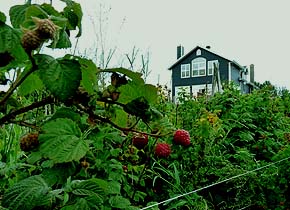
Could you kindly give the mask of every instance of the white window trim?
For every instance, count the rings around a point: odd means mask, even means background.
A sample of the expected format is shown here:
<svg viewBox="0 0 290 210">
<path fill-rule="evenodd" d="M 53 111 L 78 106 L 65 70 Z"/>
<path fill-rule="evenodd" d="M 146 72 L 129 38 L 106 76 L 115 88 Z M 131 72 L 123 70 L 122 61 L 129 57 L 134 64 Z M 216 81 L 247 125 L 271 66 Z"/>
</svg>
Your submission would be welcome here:
<svg viewBox="0 0 290 210">
<path fill-rule="evenodd" d="M 214 69 L 214 63 L 217 63 L 217 67 L 219 62 L 217 61 L 219 60 L 211 60 L 207 62 L 207 75 L 212 75 L 213 75 Z M 211 62 L 212 66 L 212 73 L 210 74 L 209 71 L 209 67 Z"/>
<path fill-rule="evenodd" d="M 179 98 L 178 93 L 181 92 L 185 92 L 186 96 L 190 96 L 191 92 L 190 94 L 190 86 L 175 86 L 175 95 L 174 100 L 176 103 L 179 102 Z"/>
<path fill-rule="evenodd" d="M 196 54 L 196 56 L 200 56 L 201 54 L 201 49 L 197 49 Z"/>
<path fill-rule="evenodd" d="M 202 84 L 200 85 L 192 85 L 192 96 L 197 96 L 198 92 L 201 92 L 199 91 L 203 89 L 206 91 L 204 92 L 208 94 L 206 95 L 211 95 L 212 91 L 212 84 Z"/>
<path fill-rule="evenodd" d="M 180 75 L 181 73 L 181 78 L 190 78 L 190 64 L 181 64 L 181 65 L 180 69 L 181 67 Z M 183 76 L 183 71 L 185 74 L 185 76 Z M 188 76 L 186 76 L 186 74 L 188 71 Z M 185 67 L 185 69 L 182 68 Z"/>
<path fill-rule="evenodd" d="M 191 70 L 192 74 L 192 77 L 199 77 L 206 76 L 206 70 L 207 70 L 206 67 L 206 59 L 202 57 L 199 57 L 192 60 L 192 71 Z M 195 70 L 193 68 L 194 65 L 193 64 L 197 59 L 202 59 L 203 61 L 202 62 L 204 62 L 204 69 L 199 69 Z M 193 71 L 194 73 L 194 71 L 198 71 L 198 75 L 194 75 Z M 204 70 L 205 72 L 205 73 L 201 75 L 200 72 L 202 70 Z M 200 63 L 201 63 L 201 62 L 197 62 Z"/>
</svg>

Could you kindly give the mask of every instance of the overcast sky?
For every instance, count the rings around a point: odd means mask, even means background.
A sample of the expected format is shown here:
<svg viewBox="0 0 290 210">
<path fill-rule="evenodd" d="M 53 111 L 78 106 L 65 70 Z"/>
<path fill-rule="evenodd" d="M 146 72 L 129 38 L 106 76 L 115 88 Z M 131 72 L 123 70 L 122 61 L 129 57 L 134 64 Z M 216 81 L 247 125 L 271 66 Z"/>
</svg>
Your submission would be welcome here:
<svg viewBox="0 0 290 210">
<path fill-rule="evenodd" d="M 80 0 L 84 13 L 83 34 L 79 41 L 80 50 L 97 46 L 102 42 L 107 50 L 117 47 L 115 55 L 110 65 L 126 65 L 125 54 L 131 53 L 134 46 L 140 50 L 139 55 L 149 52 L 150 56 L 150 68 L 151 72 L 148 82 L 156 84 L 159 78 L 159 83 L 170 85 L 170 72 L 166 69 L 176 61 L 176 47 L 180 44 L 184 46 L 186 53 L 198 45 L 203 47 L 210 45 L 212 51 L 226 58 L 236 61 L 242 65 L 255 64 L 255 80 L 259 82 L 269 80 L 277 86 L 290 88 L 290 67 L 289 63 L 290 35 L 290 0 L 217 0 L 181 0 L 177 1 L 171 0 Z M 17 3 L 21 3 L 25 1 L 13 0 L 0 0 L 1 10 L 8 11 L 9 6 Z M 102 23 L 103 41 L 100 41 L 99 30 Z M 39 0 L 35 1 L 31 2 L 44 2 Z M 56 3 L 60 1 L 52 0 Z"/>
</svg>

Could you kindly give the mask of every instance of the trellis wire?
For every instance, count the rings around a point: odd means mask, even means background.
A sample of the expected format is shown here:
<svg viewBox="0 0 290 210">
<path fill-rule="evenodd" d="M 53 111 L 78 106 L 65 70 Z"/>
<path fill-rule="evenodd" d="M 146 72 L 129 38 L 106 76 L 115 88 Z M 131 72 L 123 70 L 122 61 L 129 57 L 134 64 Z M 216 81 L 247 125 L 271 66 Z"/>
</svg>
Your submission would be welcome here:
<svg viewBox="0 0 290 210">
<path fill-rule="evenodd" d="M 181 197 L 183 197 L 187 195 L 192 194 L 197 192 L 211 187 L 217 185 L 231 180 L 236 178 L 241 177 L 253 172 L 258 171 L 265 168 L 276 164 L 284 161 L 290 159 L 290 157 L 286 157 L 288 158 L 285 158 L 275 162 L 269 164 L 253 170 L 249 171 L 246 172 L 229 178 L 215 183 L 209 185 L 195 190 L 193 191 L 188 192 L 174 197 L 157 203 L 151 205 L 143 208 L 139 210 L 143 210 L 148 209 L 161 204 L 172 201 L 173 200 L 177 199 Z"/>
</svg>

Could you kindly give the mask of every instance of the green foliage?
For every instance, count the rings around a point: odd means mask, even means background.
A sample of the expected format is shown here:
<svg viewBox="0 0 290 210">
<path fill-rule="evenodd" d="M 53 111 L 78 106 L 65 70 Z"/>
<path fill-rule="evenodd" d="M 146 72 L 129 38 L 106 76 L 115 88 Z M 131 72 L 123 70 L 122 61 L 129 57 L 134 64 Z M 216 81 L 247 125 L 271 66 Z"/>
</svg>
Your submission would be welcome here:
<svg viewBox="0 0 290 210">
<path fill-rule="evenodd" d="M 87 142 L 82 138 L 81 131 L 75 122 L 69 119 L 63 118 L 59 118 L 48 122 L 43 125 L 42 130 L 43 133 L 39 136 L 40 145 L 39 149 L 43 156 L 43 157 L 51 159 L 55 163 L 60 163 L 74 161 L 72 160 L 78 161 L 84 156 L 89 149 Z"/>
<path fill-rule="evenodd" d="M 36 90 L 42 90 L 44 87 L 44 85 L 42 81 L 39 77 L 37 73 L 38 72 L 33 72 L 35 73 L 30 74 L 27 78 L 19 87 L 19 92 L 18 90 L 19 95 L 24 96 L 26 96 L 33 93 Z"/>
<path fill-rule="evenodd" d="M 83 14 L 80 5 L 71 0 L 62 0 L 66 4 L 63 11 L 57 11 L 52 4 L 31 4 L 17 5 L 11 8 L 9 13 L 12 26 L 6 25 L 6 15 L 0 12 L 0 76 L 1 84 L 9 81 L 10 89 L 0 93 L 0 118 L 1 132 L 0 153 L 1 157 L 0 168 L 0 208 L 15 209 L 122 209 L 133 210 L 161 202 L 151 209 L 241 209 L 247 207 L 251 209 L 290 209 L 289 195 L 289 178 L 290 108 L 290 94 L 288 90 L 279 90 L 267 83 L 261 85 L 261 89 L 245 96 L 229 84 L 222 93 L 218 93 L 211 97 L 192 98 L 181 91 L 178 104 L 171 103 L 169 99 L 170 92 L 167 87 L 155 86 L 144 82 L 141 74 L 124 68 L 100 69 L 88 58 L 66 55 L 57 59 L 48 54 L 39 54 L 37 50 L 26 53 L 21 45 L 22 33 L 19 28 L 35 29 L 35 24 L 31 17 L 48 18 L 58 27 L 56 36 L 41 48 L 69 48 L 73 42 L 69 31 L 78 29 L 77 37 L 81 36 L 81 22 Z M 176 128 L 188 130 L 191 137 L 189 146 L 176 145 L 173 140 L 173 135 Z M 163 143 L 171 145 L 171 155 L 166 158 L 157 158 L 154 154 L 156 143 Z M 32 132 L 36 146 L 30 150 L 21 151 L 19 145 L 20 138 Z M 132 140 L 139 135 L 148 136 L 148 143 L 143 149 L 135 147 Z M 104 73 L 111 73 L 111 80 L 106 85 L 98 81 L 99 75 Z M 15 69 L 15 80 L 10 81 L 6 76 L 10 69 Z M 163 201 L 177 196 L 179 197 L 167 202 Z M 32 139 L 26 138 L 27 144 Z"/>
<path fill-rule="evenodd" d="M 0 21 L 1 23 L 5 23 L 6 21 L 6 17 L 4 13 L 2 12 L 0 12 Z"/>
<path fill-rule="evenodd" d="M 67 28 L 70 30 L 75 30 L 77 26 L 79 30 L 77 36 L 75 37 L 80 37 L 82 33 L 81 22 L 83 14 L 82 11 L 80 4 L 77 3 L 71 0 L 61 0 L 67 4 L 68 5 L 64 8 L 63 12 L 65 17 L 67 18 L 68 22 Z"/>
<path fill-rule="evenodd" d="M 11 56 L 12 58 L 10 66 L 6 68 L 10 69 L 8 68 L 10 67 L 11 68 L 24 61 L 27 59 L 27 56 L 20 44 L 20 35 L 19 31 L 16 30 L 5 24 L 0 24 L 0 53 L 8 52 Z M 1 64 L 0 68 L 2 66 Z M 5 58 L 0 58 L 3 59 Z"/>
<path fill-rule="evenodd" d="M 50 193 L 50 189 L 49 187 L 43 178 L 39 175 L 35 176 L 33 176 L 23 180 L 19 182 L 14 185 L 4 194 L 3 199 L 2 205 L 7 208 L 12 209 L 18 210 L 19 209 L 28 210 L 38 206 L 45 206 L 49 205 L 51 197 Z"/>
<path fill-rule="evenodd" d="M 43 83 L 46 87 L 54 96 L 62 101 L 64 101 L 73 96 L 80 84 L 81 78 L 81 69 L 80 65 L 76 60 L 70 59 L 68 55 L 63 58 L 59 59 L 55 59 L 51 56 L 38 54 L 39 55 L 35 55 L 36 63 L 38 67 L 40 77 Z"/>
<path fill-rule="evenodd" d="M 93 94 L 94 92 L 97 88 L 97 68 L 95 64 L 90 60 L 82 58 L 79 58 L 78 60 L 81 66 L 82 76 L 81 84 L 89 94 Z"/>
</svg>

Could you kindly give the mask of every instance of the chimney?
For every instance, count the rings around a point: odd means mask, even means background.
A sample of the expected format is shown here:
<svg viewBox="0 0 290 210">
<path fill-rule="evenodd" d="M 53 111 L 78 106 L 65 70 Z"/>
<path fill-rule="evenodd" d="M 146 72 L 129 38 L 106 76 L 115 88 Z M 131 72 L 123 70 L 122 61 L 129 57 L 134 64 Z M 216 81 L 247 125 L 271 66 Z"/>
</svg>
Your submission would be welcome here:
<svg viewBox="0 0 290 210">
<path fill-rule="evenodd" d="M 181 46 L 177 46 L 177 59 L 178 59 L 184 55 L 184 47 L 180 45 Z"/>
<path fill-rule="evenodd" d="M 251 64 L 250 67 L 250 82 L 253 83 L 254 83 L 255 79 L 254 81 L 254 64 Z"/>
</svg>

